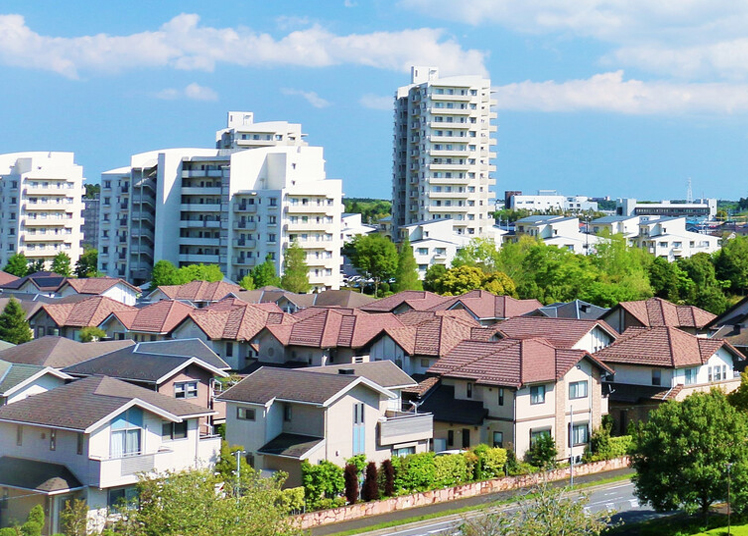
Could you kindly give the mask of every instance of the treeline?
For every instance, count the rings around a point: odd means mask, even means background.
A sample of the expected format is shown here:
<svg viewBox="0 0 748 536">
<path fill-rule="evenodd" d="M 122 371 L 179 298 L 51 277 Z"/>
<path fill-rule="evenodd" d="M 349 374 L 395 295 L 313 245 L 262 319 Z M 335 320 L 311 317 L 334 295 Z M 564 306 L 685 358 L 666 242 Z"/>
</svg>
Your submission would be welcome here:
<svg viewBox="0 0 748 536">
<path fill-rule="evenodd" d="M 375 224 L 382 218 L 391 215 L 392 205 L 390 201 L 386 200 L 366 198 L 344 198 L 344 211 L 347 213 L 358 213 L 362 214 L 362 223 Z"/>
<path fill-rule="evenodd" d="M 522 237 L 518 242 L 505 244 L 498 250 L 492 240 L 476 239 L 458 253 L 450 270 L 440 265 L 430 268 L 424 281 L 424 289 L 444 294 L 455 294 L 479 288 L 524 299 L 537 299 L 546 304 L 580 299 L 604 307 L 611 307 L 622 301 L 640 300 L 655 296 L 681 304 L 695 305 L 716 314 L 723 312 L 748 291 L 748 237 L 739 236 L 725 241 L 719 251 L 711 255 L 702 253 L 670 263 L 665 259 L 656 257 L 641 249 L 627 246 L 625 237 L 618 235 L 610 238 L 610 243 L 597 245 L 596 251 L 589 255 L 579 255 L 565 249 L 547 245 L 533 237 Z"/>
</svg>

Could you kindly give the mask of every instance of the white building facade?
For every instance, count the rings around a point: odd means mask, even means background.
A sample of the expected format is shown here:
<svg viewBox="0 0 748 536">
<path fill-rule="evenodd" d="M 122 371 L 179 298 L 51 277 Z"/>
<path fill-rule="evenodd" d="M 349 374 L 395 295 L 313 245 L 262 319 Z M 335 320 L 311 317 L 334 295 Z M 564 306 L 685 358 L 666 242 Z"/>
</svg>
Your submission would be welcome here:
<svg viewBox="0 0 748 536">
<path fill-rule="evenodd" d="M 433 67 L 412 67 L 410 85 L 399 88 L 396 93 L 393 163 L 393 236 L 399 236 L 398 228 L 415 222 L 451 218 L 456 232 L 471 236 L 484 236 L 493 224 L 492 212 L 495 194 L 489 188 L 495 184 L 495 179 L 490 175 L 496 168 L 490 163 L 495 156 L 490 147 L 496 143 L 492 136 L 496 129 L 490 122 L 497 117 L 489 108 L 496 103 L 491 98 L 490 80 L 477 76 L 460 76 L 439 78 L 438 69 Z"/>
<path fill-rule="evenodd" d="M 0 235 L 0 262 L 3 266 L 14 253 L 23 253 L 30 261 L 44 260 L 48 266 L 56 255 L 64 251 L 75 264 L 81 254 L 83 197 L 83 168 L 74 162 L 74 154 L 69 152 L 25 152 L 0 155 L 0 219 L 3 231 Z"/>
</svg>

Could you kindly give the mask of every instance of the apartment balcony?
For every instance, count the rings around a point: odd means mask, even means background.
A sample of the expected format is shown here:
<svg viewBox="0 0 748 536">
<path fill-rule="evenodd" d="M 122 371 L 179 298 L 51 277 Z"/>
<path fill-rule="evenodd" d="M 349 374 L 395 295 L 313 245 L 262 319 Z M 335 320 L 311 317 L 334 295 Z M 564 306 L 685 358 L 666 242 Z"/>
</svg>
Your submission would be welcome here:
<svg viewBox="0 0 748 536">
<path fill-rule="evenodd" d="M 61 233 L 28 233 L 28 232 L 21 235 L 21 236 L 25 242 L 38 242 L 57 241 L 61 241 L 67 236 L 68 238 L 72 236 L 71 234 Z"/>
<path fill-rule="evenodd" d="M 249 213 L 253 214 L 257 212 L 257 204 L 243 204 L 239 203 L 234 205 L 234 212 L 240 212 Z"/>
<path fill-rule="evenodd" d="M 444 136 L 432 135 L 428 136 L 429 141 L 436 143 L 466 143 L 475 142 L 477 138 L 468 137 L 466 134 L 462 136 Z"/>
<path fill-rule="evenodd" d="M 389 446 L 400 443 L 405 443 L 415 441 L 425 441 L 433 438 L 433 415 L 430 413 L 420 413 L 387 411 L 385 417 L 381 418 L 378 423 L 378 440 L 380 446 Z"/>
<path fill-rule="evenodd" d="M 180 210 L 184 212 L 198 212 L 202 213 L 209 212 L 221 212 L 221 205 L 216 203 L 190 204 L 184 204 L 184 203 L 180 205 Z"/>
<path fill-rule="evenodd" d="M 70 225 L 72 222 L 72 218 L 62 217 L 26 217 L 21 220 L 22 225 L 27 227 L 36 226 L 61 226 Z"/>
<path fill-rule="evenodd" d="M 306 261 L 307 266 L 312 267 L 331 267 L 332 258 L 318 258 L 311 256 L 307 256 Z"/>
<path fill-rule="evenodd" d="M 335 209 L 334 205 L 309 203 L 307 204 L 288 205 L 286 208 L 286 212 L 290 214 L 322 214 L 333 215 Z"/>
<path fill-rule="evenodd" d="M 474 123 L 467 122 L 437 122 L 434 121 L 427 123 L 430 128 L 442 130 L 468 130 L 472 127 L 478 126 Z"/>
<path fill-rule="evenodd" d="M 179 262 L 183 262 L 191 264 L 217 264 L 220 262 L 219 255 L 211 254 L 197 254 L 199 253 L 181 254 L 180 252 L 179 258 Z"/>
<path fill-rule="evenodd" d="M 252 231 L 256 230 L 257 226 L 256 222 L 250 221 L 239 221 L 235 220 L 233 225 L 234 229 Z"/>
<path fill-rule="evenodd" d="M 152 225 L 155 225 L 155 217 L 153 213 L 147 212 L 134 212 L 130 215 L 130 219 L 133 223 L 136 221 L 142 221 L 147 222 Z"/>
<path fill-rule="evenodd" d="M 145 228 L 131 228 L 131 236 L 134 238 L 146 238 L 153 242 L 154 240 L 154 233 L 152 230 Z"/>
<path fill-rule="evenodd" d="M 149 205 L 155 208 L 156 204 L 155 203 L 155 199 L 149 196 L 147 196 L 140 194 L 142 195 L 137 195 L 132 197 L 132 201 L 133 205 Z"/>
<path fill-rule="evenodd" d="M 129 195 L 130 191 L 129 186 L 121 186 L 119 189 L 119 193 Z"/>
<path fill-rule="evenodd" d="M 233 240 L 233 246 L 237 248 L 254 249 L 256 246 L 256 241 L 253 239 L 243 239 L 239 238 Z"/>
<path fill-rule="evenodd" d="M 56 200 L 48 200 L 45 202 L 41 201 L 37 201 L 33 203 L 29 201 L 23 204 L 23 208 L 28 211 L 33 211 L 42 210 L 47 211 L 51 210 L 62 211 L 68 209 L 72 209 L 74 204 L 71 202 L 60 202 Z"/>
<path fill-rule="evenodd" d="M 332 232 L 335 226 L 333 223 L 315 222 L 310 221 L 306 222 L 288 223 L 286 227 L 288 232 L 318 231 L 323 232 Z"/>
<path fill-rule="evenodd" d="M 470 194 L 466 191 L 460 192 L 456 191 L 448 192 L 436 192 L 432 191 L 427 193 L 428 197 L 434 199 L 467 199 Z"/>
<path fill-rule="evenodd" d="M 118 224 L 120 228 L 121 227 L 125 228 L 129 226 L 129 223 L 127 218 L 122 218 L 118 220 Z"/>
<path fill-rule="evenodd" d="M 471 165 L 467 163 L 462 164 L 454 163 L 432 163 L 428 165 L 428 169 L 433 170 L 456 171 L 468 171 Z"/>
<path fill-rule="evenodd" d="M 441 115 L 469 115 L 478 111 L 476 110 L 472 110 L 468 107 L 463 109 L 458 107 L 452 108 L 442 108 L 432 107 L 428 110 L 430 114 Z"/>
<path fill-rule="evenodd" d="M 449 101 L 468 102 L 473 99 L 477 99 L 479 97 L 476 95 L 468 95 L 470 94 L 463 95 L 459 95 L 451 94 L 453 95 L 430 93 L 429 98 L 433 101 Z"/>
<path fill-rule="evenodd" d="M 445 178 L 443 177 L 439 178 L 429 177 L 427 180 L 429 184 L 436 185 L 466 186 L 466 185 L 471 184 L 472 179 L 468 179 L 467 177 L 459 178 Z"/>
<path fill-rule="evenodd" d="M 187 186 L 183 186 L 180 191 L 182 195 L 192 195 L 215 196 L 220 196 L 222 192 L 221 187 L 203 187 Z"/>
<path fill-rule="evenodd" d="M 431 212 L 445 212 L 458 213 L 467 212 L 471 209 L 473 209 L 476 207 L 460 206 L 453 205 L 451 206 L 437 206 L 431 205 L 433 206 L 428 207 Z"/>
<path fill-rule="evenodd" d="M 194 246 L 206 246 L 219 247 L 220 238 L 197 237 L 180 237 L 178 240 L 179 245 Z"/>
<path fill-rule="evenodd" d="M 232 264 L 247 267 L 252 267 L 256 264 L 256 259 L 247 257 L 237 256 L 232 256 Z"/>
<path fill-rule="evenodd" d="M 23 189 L 22 193 L 23 195 L 38 196 L 46 195 L 61 196 L 71 196 L 74 189 L 70 188 L 51 184 L 47 186 L 28 186 Z"/>
<path fill-rule="evenodd" d="M 183 228 L 220 228 L 221 224 L 221 220 L 180 220 L 181 226 Z"/>
<path fill-rule="evenodd" d="M 441 150 L 436 150 L 434 149 L 430 150 L 428 154 L 433 157 L 449 157 L 466 158 L 471 153 L 465 148 L 463 149 Z"/>
</svg>

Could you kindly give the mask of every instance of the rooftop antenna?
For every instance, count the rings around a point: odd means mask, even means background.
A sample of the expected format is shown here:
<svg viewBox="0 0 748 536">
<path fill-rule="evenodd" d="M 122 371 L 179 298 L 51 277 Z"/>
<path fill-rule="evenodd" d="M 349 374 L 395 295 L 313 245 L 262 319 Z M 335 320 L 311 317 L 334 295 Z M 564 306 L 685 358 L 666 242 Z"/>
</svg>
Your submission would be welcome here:
<svg viewBox="0 0 748 536">
<path fill-rule="evenodd" d="M 693 202 L 692 181 L 693 180 L 689 177 L 687 181 L 687 191 L 686 202 L 690 204 L 694 203 Z"/>
</svg>

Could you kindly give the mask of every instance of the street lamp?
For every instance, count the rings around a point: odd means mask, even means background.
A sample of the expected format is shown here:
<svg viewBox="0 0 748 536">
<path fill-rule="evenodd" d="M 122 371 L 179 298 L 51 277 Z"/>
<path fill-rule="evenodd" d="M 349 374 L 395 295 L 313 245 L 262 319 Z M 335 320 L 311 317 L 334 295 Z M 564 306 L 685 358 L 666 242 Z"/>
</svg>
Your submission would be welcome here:
<svg viewBox="0 0 748 536">
<path fill-rule="evenodd" d="M 246 452 L 240 449 L 235 452 L 236 460 L 236 488 L 235 492 L 238 498 L 240 495 L 241 484 L 240 480 L 241 470 L 240 459 L 242 455 L 246 454 Z"/>
</svg>

